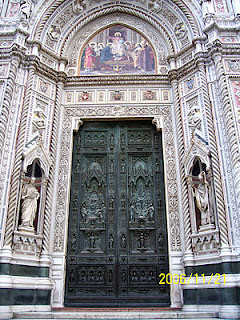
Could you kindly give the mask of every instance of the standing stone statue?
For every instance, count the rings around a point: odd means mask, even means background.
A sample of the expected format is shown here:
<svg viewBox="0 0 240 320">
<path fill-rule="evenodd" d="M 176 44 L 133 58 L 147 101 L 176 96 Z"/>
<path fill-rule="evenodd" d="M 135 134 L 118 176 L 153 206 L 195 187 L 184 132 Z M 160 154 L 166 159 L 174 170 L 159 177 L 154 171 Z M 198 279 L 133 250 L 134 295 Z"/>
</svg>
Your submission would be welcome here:
<svg viewBox="0 0 240 320">
<path fill-rule="evenodd" d="M 35 186 L 33 184 L 34 179 L 31 179 L 28 184 L 24 184 L 23 186 L 22 193 L 22 198 L 23 202 L 22 203 L 21 226 L 24 227 L 29 227 L 33 228 L 33 223 L 35 219 L 37 210 L 37 201 L 39 197 L 39 193 Z"/>
<path fill-rule="evenodd" d="M 200 173 L 198 177 L 201 183 L 197 186 L 193 184 L 192 186 L 193 188 L 193 192 L 194 196 L 196 199 L 196 205 L 199 210 L 200 210 L 201 216 L 201 226 L 208 225 L 206 224 L 211 224 L 211 218 L 209 202 L 209 184 L 206 180 L 206 175 L 204 171 L 200 172 Z"/>
</svg>

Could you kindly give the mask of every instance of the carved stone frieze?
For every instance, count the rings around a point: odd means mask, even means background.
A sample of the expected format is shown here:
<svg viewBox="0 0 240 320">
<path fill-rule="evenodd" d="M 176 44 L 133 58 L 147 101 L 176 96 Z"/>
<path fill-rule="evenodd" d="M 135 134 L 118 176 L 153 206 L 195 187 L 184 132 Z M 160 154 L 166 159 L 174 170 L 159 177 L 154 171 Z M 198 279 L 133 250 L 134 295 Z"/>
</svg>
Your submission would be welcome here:
<svg viewBox="0 0 240 320">
<path fill-rule="evenodd" d="M 68 204 L 66 201 L 69 187 L 69 160 L 72 152 L 71 141 L 74 128 L 72 124 L 76 122 L 74 119 L 82 120 L 84 123 L 84 118 L 96 119 L 96 117 L 105 118 L 113 118 L 117 117 L 120 119 L 126 117 L 130 118 L 142 117 L 144 116 L 162 118 L 164 142 L 165 144 L 164 158 L 166 174 L 166 179 L 165 183 L 168 196 L 168 202 L 166 203 L 168 219 L 169 219 L 170 247 L 172 251 L 181 251 L 181 246 L 178 196 L 177 187 L 176 160 L 175 156 L 172 116 L 171 108 L 167 107 L 153 106 L 146 106 L 142 107 L 136 106 L 107 106 L 103 107 L 89 106 L 84 106 L 80 107 L 65 107 L 64 113 L 60 151 L 59 174 L 57 190 L 57 205 L 55 219 L 54 252 L 60 252 L 64 251 L 64 240 L 65 236 L 64 232 L 67 221 Z"/>
</svg>

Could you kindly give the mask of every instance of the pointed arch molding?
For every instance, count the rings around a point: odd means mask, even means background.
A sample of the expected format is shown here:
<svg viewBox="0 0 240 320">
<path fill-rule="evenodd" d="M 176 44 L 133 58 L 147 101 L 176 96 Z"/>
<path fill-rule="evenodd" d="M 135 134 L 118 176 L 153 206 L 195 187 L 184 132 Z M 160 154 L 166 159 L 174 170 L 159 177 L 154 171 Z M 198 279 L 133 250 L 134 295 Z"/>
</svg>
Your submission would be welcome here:
<svg viewBox="0 0 240 320">
<path fill-rule="evenodd" d="M 47 152 L 44 150 L 43 145 L 41 142 L 34 145 L 25 151 L 23 155 L 23 172 L 27 173 L 27 167 L 32 164 L 35 159 L 39 160 L 41 168 L 43 169 L 44 174 L 45 178 L 48 178 L 51 164 L 51 160 Z"/>
<path fill-rule="evenodd" d="M 32 40 L 37 40 L 46 43 L 49 30 L 52 26 L 57 26 L 63 17 L 67 20 L 63 27 L 57 30 L 56 37 L 53 42 L 55 47 L 53 51 L 55 54 L 63 56 L 66 52 L 69 43 L 76 33 L 86 25 L 95 20 L 102 17 L 106 17 L 111 14 L 116 13 L 130 16 L 135 17 L 155 28 L 162 36 L 165 40 L 165 44 L 168 48 L 169 54 L 174 54 L 182 47 L 181 42 L 174 27 L 179 23 L 183 23 L 189 43 L 190 43 L 192 39 L 201 35 L 201 32 L 199 26 L 199 22 L 195 19 L 196 13 L 194 14 L 182 0 L 165 0 L 163 6 L 165 12 L 161 10 L 157 13 L 152 11 L 145 5 L 141 4 L 139 0 L 133 1 L 125 1 L 122 3 L 119 1 L 109 3 L 109 1 L 102 1 L 101 4 L 96 3 L 95 8 L 90 6 L 78 14 L 73 12 L 72 7 L 74 1 L 70 0 L 66 1 L 60 0 L 51 3 L 49 7 L 44 13 L 40 21 L 34 25 L 35 32 L 33 32 Z"/>
<path fill-rule="evenodd" d="M 186 176 L 189 176 L 191 170 L 193 166 L 194 162 L 195 159 L 198 158 L 202 161 L 201 162 L 206 164 L 206 169 L 209 170 L 210 168 L 210 163 L 209 150 L 206 145 L 205 145 L 195 138 L 194 137 L 191 141 L 191 143 L 187 151 L 186 152 L 184 159 L 185 171 Z"/>
</svg>

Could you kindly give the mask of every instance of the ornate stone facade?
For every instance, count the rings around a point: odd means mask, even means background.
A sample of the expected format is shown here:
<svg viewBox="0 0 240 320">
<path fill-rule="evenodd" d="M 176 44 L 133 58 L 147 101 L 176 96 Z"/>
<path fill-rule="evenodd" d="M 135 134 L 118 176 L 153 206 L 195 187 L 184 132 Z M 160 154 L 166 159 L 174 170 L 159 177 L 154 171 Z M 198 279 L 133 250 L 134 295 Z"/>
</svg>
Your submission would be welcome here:
<svg viewBox="0 0 240 320">
<path fill-rule="evenodd" d="M 216 296 L 215 307 L 208 307 L 222 317 L 238 317 L 239 310 L 237 292 L 239 288 L 240 220 L 240 147 L 239 142 L 240 126 L 240 72 L 239 47 L 240 37 L 238 29 L 240 8 L 234 1 L 226 0 L 199 1 L 195 0 L 136 0 L 114 1 L 102 0 L 82 1 L 78 0 L 34 1 L 7 0 L 0 3 L 0 195 L 0 262 L 7 271 L 0 275 L 4 281 L 0 311 L 9 319 L 16 310 L 25 311 L 27 301 L 18 301 L 18 290 L 31 289 L 32 303 L 35 311 L 64 306 L 68 228 L 69 224 L 73 143 L 74 132 L 79 131 L 86 121 L 135 121 L 150 120 L 162 134 L 169 273 L 186 274 L 188 285 L 170 285 L 170 306 L 200 311 Z M 23 188 L 31 181 L 39 196 L 34 203 L 34 217 L 27 229 L 23 224 Z M 203 290 L 202 273 L 209 275 L 213 273 L 226 274 L 225 283 L 211 285 Z M 207 189 L 207 202 L 202 213 L 197 192 L 205 185 Z M 138 248 L 144 248 L 144 239 L 139 232 Z M 191 281 L 191 274 L 199 274 L 198 284 Z M 231 302 L 221 291 L 228 289 Z M 198 302 L 199 307 L 193 306 L 191 296 Z M 31 281 L 25 283 L 24 278 L 32 275 Z M 11 296 L 11 307 L 5 298 Z M 204 212 L 208 212 L 208 217 L 204 223 Z M 37 307 L 40 295 L 42 307 Z M 15 276 L 19 277 L 17 285 L 14 281 Z M 109 242 L 109 250 L 115 245 Z"/>
</svg>

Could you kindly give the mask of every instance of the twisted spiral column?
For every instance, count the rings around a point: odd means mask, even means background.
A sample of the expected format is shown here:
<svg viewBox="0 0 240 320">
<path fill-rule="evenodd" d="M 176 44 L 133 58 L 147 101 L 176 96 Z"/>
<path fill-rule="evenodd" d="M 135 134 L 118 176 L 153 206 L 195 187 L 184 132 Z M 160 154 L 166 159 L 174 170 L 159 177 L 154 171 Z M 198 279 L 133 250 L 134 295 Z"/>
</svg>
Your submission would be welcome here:
<svg viewBox="0 0 240 320">
<path fill-rule="evenodd" d="M 183 218 L 185 238 L 185 253 L 190 252 L 192 252 L 191 243 L 191 226 L 189 210 L 188 191 L 187 183 L 184 166 L 183 164 L 184 152 L 185 152 L 183 134 L 182 122 L 180 106 L 180 102 L 178 86 L 178 81 L 173 79 L 172 83 L 174 98 L 175 111 L 177 131 L 178 143 L 179 166 L 180 170 L 181 188 L 182 198 Z"/>
<path fill-rule="evenodd" d="M 226 214 L 224 201 L 223 196 L 223 190 L 220 171 L 219 166 L 219 159 L 218 155 L 216 138 L 215 134 L 213 118 L 212 111 L 208 89 L 208 86 L 206 78 L 206 74 L 204 64 L 204 62 L 199 62 L 199 72 L 201 80 L 203 96 L 206 114 L 208 128 L 209 142 L 211 152 L 211 156 L 213 175 L 213 181 L 215 193 L 216 200 L 217 212 L 219 222 L 220 234 L 221 246 L 224 247 L 228 246 L 229 241 L 228 238 L 228 232 L 226 224 Z"/>
<path fill-rule="evenodd" d="M 54 183 L 55 165 L 56 161 L 57 147 L 57 139 L 59 127 L 60 112 L 60 108 L 62 95 L 63 85 L 63 81 L 57 83 L 56 90 L 55 106 L 52 132 L 50 150 L 50 156 L 53 162 L 50 168 L 46 196 L 46 201 L 44 218 L 43 237 L 43 251 L 48 252 L 49 250 L 50 236 L 50 232 L 52 212 L 53 195 Z"/>
<path fill-rule="evenodd" d="M 31 96 L 31 91 L 35 72 L 36 68 L 34 64 L 29 65 L 29 71 L 25 94 L 20 123 L 17 141 L 17 148 L 16 146 L 14 165 L 11 184 L 9 203 L 7 219 L 4 238 L 4 246 L 11 246 L 12 241 L 12 237 L 15 224 L 16 214 L 19 196 L 20 190 L 19 191 L 20 185 L 20 179 L 22 164 L 22 160 L 23 150 L 25 146 L 25 135 L 26 129 L 27 119 L 29 104 Z"/>
<path fill-rule="evenodd" d="M 9 73 L 6 85 L 6 88 L 3 101 L 1 114 L 0 117 L 0 155 L 3 155 L 3 148 L 4 142 L 9 116 L 11 104 L 15 82 L 17 72 L 20 62 L 20 58 L 16 56 L 13 56 L 11 62 L 9 70 Z"/>
</svg>

